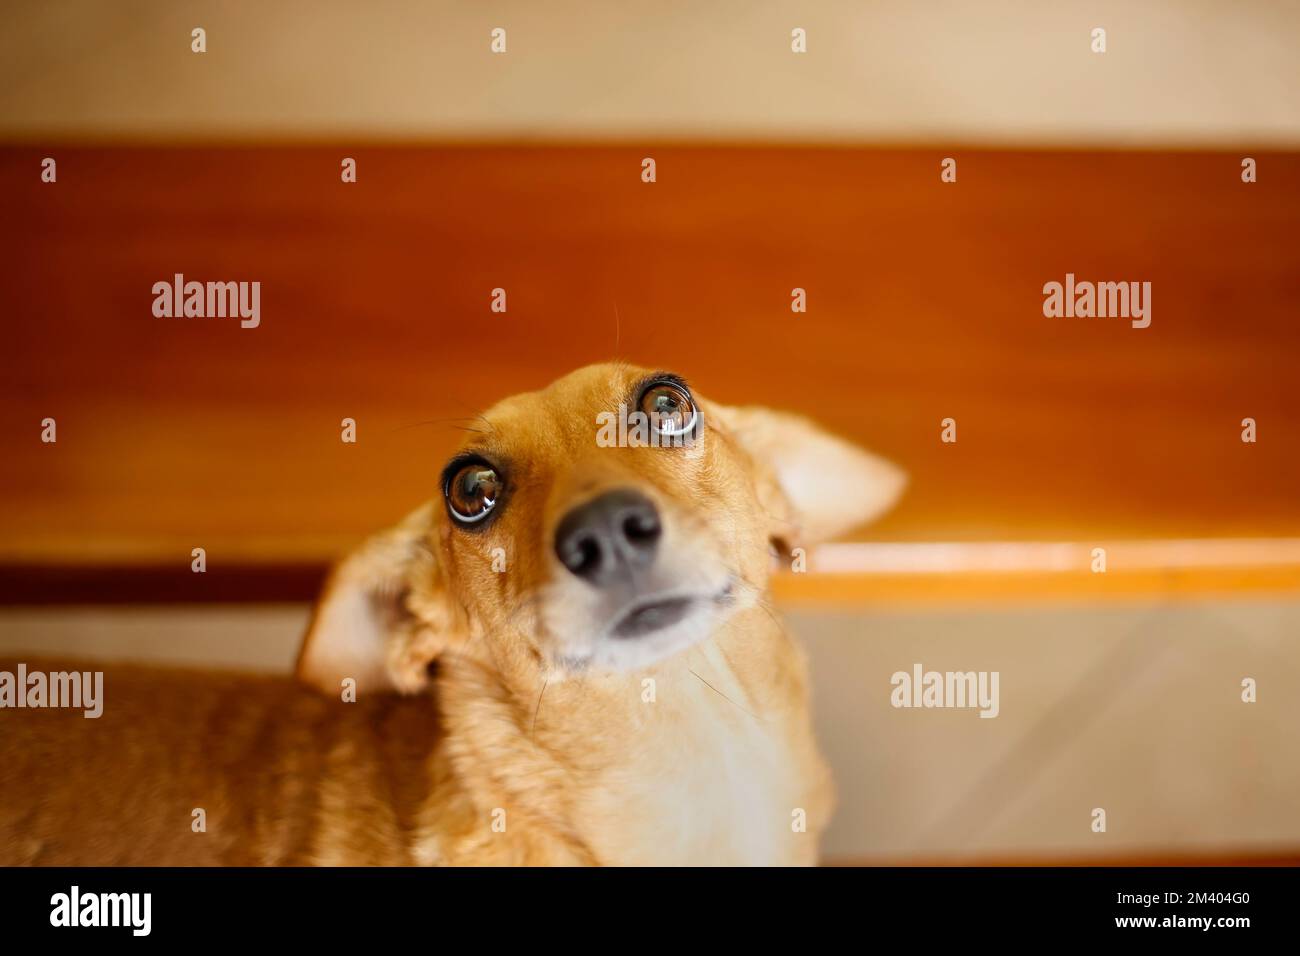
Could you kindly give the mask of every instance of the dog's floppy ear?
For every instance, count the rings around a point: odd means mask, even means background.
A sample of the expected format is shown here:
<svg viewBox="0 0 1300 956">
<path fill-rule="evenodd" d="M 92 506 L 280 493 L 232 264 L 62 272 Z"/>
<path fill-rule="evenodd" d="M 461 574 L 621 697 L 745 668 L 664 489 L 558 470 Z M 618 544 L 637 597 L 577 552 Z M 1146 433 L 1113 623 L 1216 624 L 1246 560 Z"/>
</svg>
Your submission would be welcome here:
<svg viewBox="0 0 1300 956">
<path fill-rule="evenodd" d="M 762 503 L 773 520 L 772 537 L 786 548 L 815 543 L 836 537 L 881 515 L 896 503 L 906 483 L 906 474 L 892 463 L 831 434 L 800 416 L 752 406 L 718 408 L 725 428 L 754 461 L 759 471 L 759 490 Z"/>
<path fill-rule="evenodd" d="M 328 693 L 339 693 L 344 679 L 353 678 L 358 692 L 415 691 L 426 686 L 429 666 L 457 629 L 457 619 L 430 541 L 433 524 L 433 504 L 426 504 L 390 530 L 373 536 L 335 568 L 328 579 L 310 623 L 295 667 L 298 678 Z"/>
</svg>

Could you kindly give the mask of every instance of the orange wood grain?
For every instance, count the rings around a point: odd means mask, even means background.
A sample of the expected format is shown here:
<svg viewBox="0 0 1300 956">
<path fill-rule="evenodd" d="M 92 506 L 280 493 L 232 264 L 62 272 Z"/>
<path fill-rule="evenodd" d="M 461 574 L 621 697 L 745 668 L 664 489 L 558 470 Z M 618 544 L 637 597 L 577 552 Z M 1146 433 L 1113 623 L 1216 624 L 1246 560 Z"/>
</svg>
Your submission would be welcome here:
<svg viewBox="0 0 1300 956">
<path fill-rule="evenodd" d="M 900 541 L 1294 536 L 1300 533 L 1300 311 L 1295 304 L 1300 265 L 1300 154 L 1259 154 L 1259 183 L 1241 184 L 1238 153 L 1102 153 L 780 148 L 425 148 L 345 145 L 292 148 L 7 148 L 0 151 L 5 342 L 0 357 L 0 561 L 188 561 L 190 547 L 207 546 L 210 561 L 323 561 L 433 493 L 439 466 L 460 435 L 448 420 L 611 355 L 682 372 L 713 398 L 801 410 L 906 465 L 913 484 L 898 510 L 861 537 Z M 262 327 L 244 331 L 232 320 L 154 318 L 151 285 L 178 272 L 195 279 L 262 281 Z M 1152 281 L 1153 325 L 1137 331 L 1120 319 L 1044 319 L 1041 287 L 1069 271 L 1083 279 Z M 58 184 L 39 183 L 41 156 L 58 157 Z M 939 158 L 958 157 L 959 182 L 940 183 Z M 340 183 L 340 157 L 358 158 L 359 183 Z M 489 313 L 490 289 L 508 289 L 509 313 Z M 339 442 L 340 419 L 359 421 L 359 444 Z M 808 314 L 790 313 L 792 287 L 808 289 Z M 58 444 L 40 443 L 40 420 L 57 418 Z M 943 417 L 958 420 L 958 444 L 938 441 Z M 658 183 L 640 182 L 642 156 L 657 158 Z M 1242 444 L 1239 422 L 1258 419 L 1259 443 Z"/>
</svg>

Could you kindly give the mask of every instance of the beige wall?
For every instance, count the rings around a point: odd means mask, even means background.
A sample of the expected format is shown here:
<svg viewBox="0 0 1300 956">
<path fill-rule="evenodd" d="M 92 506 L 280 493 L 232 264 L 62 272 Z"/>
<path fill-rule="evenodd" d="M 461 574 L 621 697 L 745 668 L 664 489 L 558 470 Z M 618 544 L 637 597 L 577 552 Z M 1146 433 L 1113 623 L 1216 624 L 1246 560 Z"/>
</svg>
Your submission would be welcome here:
<svg viewBox="0 0 1300 956">
<path fill-rule="evenodd" d="M 1294 45 L 1300 33 L 1300 4 L 1291 0 L 1098 0 L 990 0 L 986 2 L 675 0 L 640 3 L 389 0 L 279 0 L 275 2 L 139 0 L 8 0 L 0 43 L 0 138 L 34 140 L 51 137 L 330 137 L 354 135 L 430 138 L 731 138 L 1109 145 L 1294 145 L 1300 142 L 1300 96 Z M 508 53 L 489 53 L 489 31 L 498 25 L 508 30 Z M 1099 25 L 1108 31 L 1108 52 L 1091 53 L 1089 31 Z M 790 53 L 790 30 L 807 29 L 809 53 Z M 208 53 L 190 53 L 190 29 L 207 29 Z"/>
</svg>

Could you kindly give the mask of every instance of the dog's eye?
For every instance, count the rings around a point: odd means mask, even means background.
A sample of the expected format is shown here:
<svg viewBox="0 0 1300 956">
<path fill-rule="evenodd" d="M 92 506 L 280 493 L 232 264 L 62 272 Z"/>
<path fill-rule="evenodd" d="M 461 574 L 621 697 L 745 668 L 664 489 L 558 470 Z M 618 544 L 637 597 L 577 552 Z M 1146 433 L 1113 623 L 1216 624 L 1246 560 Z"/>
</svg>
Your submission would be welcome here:
<svg viewBox="0 0 1300 956">
<path fill-rule="evenodd" d="M 470 524 L 483 520 L 495 507 L 501 491 L 502 483 L 495 469 L 485 462 L 475 461 L 466 463 L 454 469 L 446 483 L 445 496 L 452 516 L 461 523 Z"/>
<path fill-rule="evenodd" d="M 653 427 L 662 434 L 671 436 L 687 434 L 695 427 L 698 416 L 698 412 L 688 392 L 679 385 L 669 382 L 661 382 L 648 387 L 641 396 L 639 410 L 646 415 Z"/>
</svg>

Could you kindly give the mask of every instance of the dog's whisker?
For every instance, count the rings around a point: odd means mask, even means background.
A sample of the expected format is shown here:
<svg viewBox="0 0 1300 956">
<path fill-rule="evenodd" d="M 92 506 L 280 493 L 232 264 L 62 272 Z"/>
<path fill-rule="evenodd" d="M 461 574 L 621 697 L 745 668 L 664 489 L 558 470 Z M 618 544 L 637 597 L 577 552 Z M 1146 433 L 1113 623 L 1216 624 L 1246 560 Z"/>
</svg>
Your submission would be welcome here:
<svg viewBox="0 0 1300 956">
<path fill-rule="evenodd" d="M 707 687 L 749 716 L 757 720 L 762 720 L 758 716 L 742 706 L 734 700 L 719 690 L 697 673 L 694 669 L 688 668 L 691 674 L 703 683 Z"/>
<path fill-rule="evenodd" d="M 784 626 L 765 590 L 737 576 L 733 575 L 734 586 L 752 600 L 752 606 L 762 610 L 777 627 L 783 628 Z"/>
<path fill-rule="evenodd" d="M 546 690 L 549 685 L 549 677 L 544 682 L 537 701 L 533 717 L 532 726 L 530 730 L 530 735 L 535 741 L 535 735 L 537 720 L 540 710 L 543 698 Z"/>
<path fill-rule="evenodd" d="M 495 426 L 486 416 L 481 408 L 477 408 L 462 401 L 455 402 L 470 412 L 468 415 L 464 416 L 463 420 L 476 420 L 482 422 L 491 431 L 495 430 Z"/>
<path fill-rule="evenodd" d="M 470 432 L 487 435 L 489 432 L 473 428 L 467 425 L 456 424 L 460 422 L 469 422 L 474 420 L 472 416 L 461 416 L 444 418 L 423 420 L 400 425 L 389 429 L 388 434 L 399 433 L 413 428 L 443 426 Z"/>
</svg>

